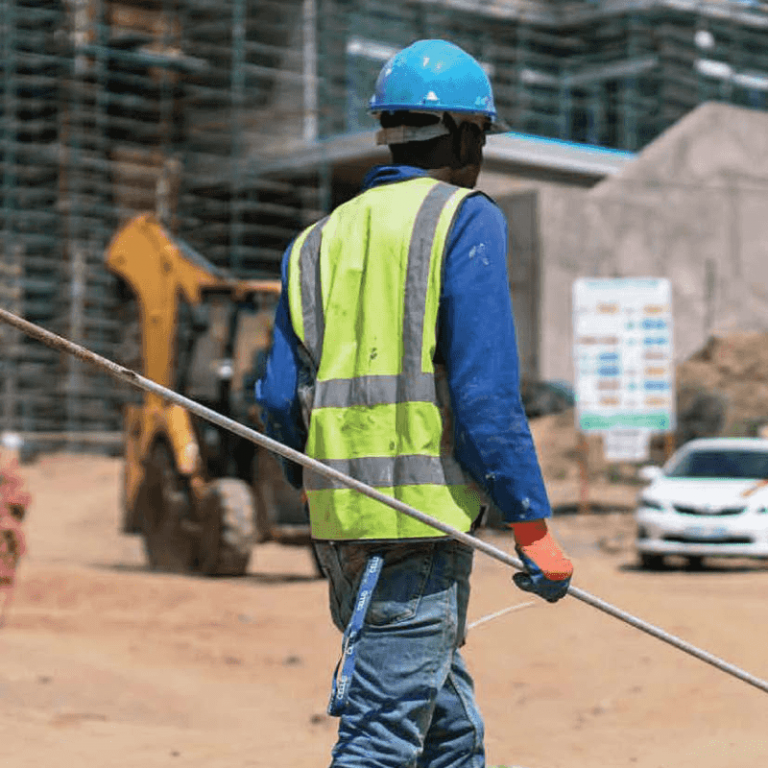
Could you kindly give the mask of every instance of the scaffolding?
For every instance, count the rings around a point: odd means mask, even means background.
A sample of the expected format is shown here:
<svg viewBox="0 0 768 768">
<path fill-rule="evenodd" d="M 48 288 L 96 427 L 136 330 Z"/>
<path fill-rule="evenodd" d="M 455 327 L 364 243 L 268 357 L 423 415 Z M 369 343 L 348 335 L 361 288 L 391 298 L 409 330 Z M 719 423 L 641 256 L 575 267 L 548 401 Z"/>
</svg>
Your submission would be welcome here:
<svg viewBox="0 0 768 768">
<path fill-rule="evenodd" d="M 482 61 L 493 82 L 498 111 L 515 130 L 536 135 L 632 151 L 640 149 L 700 102 L 714 99 L 765 110 L 768 105 L 768 7 L 756 3 L 631 0 L 537 3 L 464 1 L 393 3 L 378 0 L 352 4 L 341 0 L 320 0 L 323 49 L 320 57 L 324 103 L 340 106 L 320 123 L 323 136 L 374 126 L 365 109 L 379 68 L 391 53 L 416 38 L 449 37 Z"/>
<path fill-rule="evenodd" d="M 738 0 L 407 0 L 397 3 L 380 0 L 2 0 L 1 140 L 2 218 L 0 225 L 0 301 L 6 307 L 107 357 L 114 357 L 124 319 L 115 279 L 103 268 L 103 252 L 118 226 L 139 212 L 154 210 L 169 229 L 218 264 L 244 277 L 277 276 L 282 252 L 297 230 L 316 219 L 338 200 L 327 164 L 281 172 L 260 172 L 311 146 L 321 150 L 329 138 L 375 128 L 366 106 L 380 67 L 396 50 L 418 38 L 440 37 L 453 40 L 481 60 L 493 83 L 499 112 L 514 131 L 625 150 L 638 151 L 700 102 L 714 99 L 758 109 L 768 109 L 768 10 L 764 4 Z M 104 377 L 0 327 L 0 430 L 83 435 L 117 429 L 125 394 Z"/>
</svg>

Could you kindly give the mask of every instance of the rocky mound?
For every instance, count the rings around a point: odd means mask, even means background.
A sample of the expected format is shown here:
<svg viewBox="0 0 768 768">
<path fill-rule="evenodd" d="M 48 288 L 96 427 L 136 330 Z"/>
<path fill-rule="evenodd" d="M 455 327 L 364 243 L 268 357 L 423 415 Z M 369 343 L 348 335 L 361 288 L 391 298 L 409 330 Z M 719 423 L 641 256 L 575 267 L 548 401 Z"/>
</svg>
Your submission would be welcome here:
<svg viewBox="0 0 768 768">
<path fill-rule="evenodd" d="M 722 435 L 739 436 L 756 436 L 768 422 L 768 332 L 744 332 L 710 338 L 706 345 L 677 368 L 678 418 L 678 445 L 696 436 Z"/>
</svg>

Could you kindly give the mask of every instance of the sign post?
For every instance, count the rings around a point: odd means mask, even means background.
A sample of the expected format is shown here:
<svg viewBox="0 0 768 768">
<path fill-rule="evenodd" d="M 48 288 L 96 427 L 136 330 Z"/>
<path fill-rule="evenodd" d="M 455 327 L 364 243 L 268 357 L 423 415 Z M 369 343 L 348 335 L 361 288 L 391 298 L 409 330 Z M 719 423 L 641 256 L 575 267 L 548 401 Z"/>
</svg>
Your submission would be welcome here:
<svg viewBox="0 0 768 768">
<path fill-rule="evenodd" d="M 611 461 L 641 462 L 648 458 L 650 436 L 654 433 L 671 433 L 675 426 L 675 397 L 672 331 L 671 285 L 665 278 L 583 278 L 575 281 L 573 288 L 574 357 L 577 429 L 581 434 L 602 433 L 606 460 Z"/>
</svg>

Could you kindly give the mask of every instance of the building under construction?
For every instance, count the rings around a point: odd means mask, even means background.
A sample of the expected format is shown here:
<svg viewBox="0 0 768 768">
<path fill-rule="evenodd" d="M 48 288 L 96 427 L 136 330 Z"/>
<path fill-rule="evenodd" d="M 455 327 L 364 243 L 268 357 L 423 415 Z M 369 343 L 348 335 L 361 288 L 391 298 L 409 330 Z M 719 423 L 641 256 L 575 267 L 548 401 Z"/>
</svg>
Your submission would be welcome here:
<svg viewBox="0 0 768 768">
<path fill-rule="evenodd" d="M 516 133 L 635 153 L 700 103 L 715 100 L 761 110 L 768 108 L 768 9 L 759 2 L 716 0 L 411 0 L 397 3 L 369 0 L 2 0 L 2 212 L 0 258 L 2 306 L 111 358 L 122 324 L 114 278 L 103 267 L 103 252 L 118 226 L 140 211 L 154 210 L 170 230 L 217 264 L 249 277 L 277 276 L 281 253 L 298 229 L 353 193 L 357 177 L 345 173 L 331 150 L 336 141 L 373 130 L 366 103 L 383 62 L 399 48 L 418 38 L 448 38 L 481 60 L 492 80 L 500 115 Z M 2 327 L 0 428 L 21 433 L 92 433 L 118 429 L 124 392 L 98 374 Z"/>
</svg>

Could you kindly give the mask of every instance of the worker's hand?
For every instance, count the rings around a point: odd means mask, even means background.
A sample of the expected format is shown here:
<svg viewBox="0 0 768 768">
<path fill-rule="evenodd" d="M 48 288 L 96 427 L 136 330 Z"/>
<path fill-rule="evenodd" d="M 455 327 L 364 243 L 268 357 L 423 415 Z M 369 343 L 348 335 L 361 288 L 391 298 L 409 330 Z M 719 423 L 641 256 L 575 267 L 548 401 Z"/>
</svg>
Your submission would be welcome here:
<svg viewBox="0 0 768 768">
<path fill-rule="evenodd" d="M 544 520 L 511 524 L 515 535 L 517 553 L 526 569 L 513 575 L 513 581 L 521 590 L 534 593 L 553 604 L 567 594 L 573 571 L 573 565 L 560 549 L 548 530 Z"/>
</svg>

